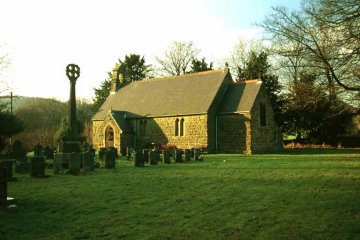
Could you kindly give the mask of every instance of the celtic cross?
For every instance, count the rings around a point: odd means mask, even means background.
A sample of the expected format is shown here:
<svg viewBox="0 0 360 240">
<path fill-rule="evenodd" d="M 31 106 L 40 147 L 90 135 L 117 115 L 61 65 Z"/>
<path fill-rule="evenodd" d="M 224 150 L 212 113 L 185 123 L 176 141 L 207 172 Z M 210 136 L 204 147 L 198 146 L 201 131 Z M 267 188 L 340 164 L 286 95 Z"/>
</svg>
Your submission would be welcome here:
<svg viewBox="0 0 360 240">
<path fill-rule="evenodd" d="M 70 81 L 71 82 L 70 87 L 69 111 L 70 126 L 70 132 L 71 136 L 75 139 L 78 134 L 77 122 L 76 117 L 76 98 L 75 87 L 76 81 L 80 75 L 80 68 L 78 65 L 74 64 L 68 64 L 66 68 L 66 74 Z"/>
<path fill-rule="evenodd" d="M 66 74 L 70 81 L 76 81 L 77 79 L 80 75 L 80 69 L 78 65 L 74 64 L 68 64 L 66 68 Z"/>
</svg>

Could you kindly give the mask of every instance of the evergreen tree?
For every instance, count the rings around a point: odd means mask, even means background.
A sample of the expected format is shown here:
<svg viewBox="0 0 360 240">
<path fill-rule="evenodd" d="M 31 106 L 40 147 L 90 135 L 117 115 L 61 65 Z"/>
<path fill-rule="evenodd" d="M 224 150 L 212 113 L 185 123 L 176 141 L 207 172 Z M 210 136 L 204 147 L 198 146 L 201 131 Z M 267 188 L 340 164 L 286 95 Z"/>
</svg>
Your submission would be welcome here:
<svg viewBox="0 0 360 240">
<path fill-rule="evenodd" d="M 271 71 L 271 66 L 268 62 L 268 55 L 264 50 L 258 54 L 252 52 L 246 61 L 244 70 L 238 67 L 238 76 L 242 77 L 238 81 L 243 81 L 251 79 L 260 79 L 262 82 L 269 96 L 275 115 L 275 119 L 279 126 L 282 126 L 282 107 L 284 100 L 281 93 L 282 87 L 278 80 L 278 76 L 271 74 L 270 69 Z"/>
<path fill-rule="evenodd" d="M 139 55 L 135 54 L 130 54 L 129 56 L 127 55 L 125 56 L 125 60 L 123 61 L 119 59 L 120 66 L 118 70 L 118 72 L 123 74 L 125 84 L 133 81 L 142 80 L 148 77 L 149 77 L 150 67 L 150 65 L 146 65 L 145 63 L 145 59 Z"/>
<path fill-rule="evenodd" d="M 99 110 L 101 106 L 105 101 L 108 96 L 109 96 L 110 92 L 112 76 L 111 72 L 108 72 L 108 78 L 107 78 L 101 82 L 101 84 L 99 88 L 93 88 L 94 90 L 95 96 L 93 99 L 93 112 L 95 113 Z"/>
<path fill-rule="evenodd" d="M 5 110 L 4 108 L 0 108 L 0 151 L 4 149 L 6 146 L 6 139 L 10 137 L 23 131 L 25 128 L 23 121 L 16 116 L 11 114 L 10 112 Z"/>
<path fill-rule="evenodd" d="M 201 72 L 204 71 L 213 70 L 213 64 L 212 62 L 209 64 L 206 63 L 205 58 L 202 58 L 202 60 L 197 60 L 199 59 L 194 58 L 191 63 L 191 71 L 189 73 Z"/>
</svg>

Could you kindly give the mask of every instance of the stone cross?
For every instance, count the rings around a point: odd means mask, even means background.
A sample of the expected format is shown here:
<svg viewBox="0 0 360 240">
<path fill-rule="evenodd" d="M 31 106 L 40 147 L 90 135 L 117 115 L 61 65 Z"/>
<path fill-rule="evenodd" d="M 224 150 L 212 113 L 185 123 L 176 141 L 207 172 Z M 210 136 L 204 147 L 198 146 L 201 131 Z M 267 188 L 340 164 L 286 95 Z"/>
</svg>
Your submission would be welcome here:
<svg viewBox="0 0 360 240">
<path fill-rule="evenodd" d="M 76 100 L 75 87 L 76 81 L 80 75 L 80 69 L 78 65 L 74 64 L 68 64 L 66 68 L 66 74 L 70 81 L 70 91 L 69 108 L 70 132 L 72 137 L 76 137 L 78 133 L 77 127 L 76 112 Z"/>
</svg>

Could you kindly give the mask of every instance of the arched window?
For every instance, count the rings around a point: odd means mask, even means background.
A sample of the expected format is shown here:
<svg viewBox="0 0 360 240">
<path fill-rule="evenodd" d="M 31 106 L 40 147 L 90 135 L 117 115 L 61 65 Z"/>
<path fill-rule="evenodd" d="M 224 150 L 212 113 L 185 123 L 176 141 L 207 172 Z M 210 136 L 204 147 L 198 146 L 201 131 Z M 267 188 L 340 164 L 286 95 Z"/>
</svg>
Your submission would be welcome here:
<svg viewBox="0 0 360 240">
<path fill-rule="evenodd" d="M 266 104 L 263 102 L 261 102 L 260 105 L 260 126 L 266 126 Z"/>
<path fill-rule="evenodd" d="M 184 118 L 181 118 L 180 123 L 180 136 L 184 136 Z"/>
<path fill-rule="evenodd" d="M 175 121 L 175 127 L 174 125 L 175 132 L 175 136 L 179 136 L 179 121 L 178 117 Z"/>
</svg>

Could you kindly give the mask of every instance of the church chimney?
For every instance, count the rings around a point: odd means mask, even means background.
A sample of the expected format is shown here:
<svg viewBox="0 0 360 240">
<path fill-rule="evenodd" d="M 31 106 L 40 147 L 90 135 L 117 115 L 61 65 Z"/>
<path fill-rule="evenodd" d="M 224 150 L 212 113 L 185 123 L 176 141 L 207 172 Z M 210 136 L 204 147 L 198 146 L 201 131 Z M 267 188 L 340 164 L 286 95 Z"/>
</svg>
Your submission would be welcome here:
<svg viewBox="0 0 360 240">
<path fill-rule="evenodd" d="M 120 83 L 119 81 L 119 77 L 118 70 L 120 66 L 119 62 L 118 64 L 117 62 L 112 70 L 112 79 L 111 83 L 110 94 L 115 94 L 119 88 Z"/>
<path fill-rule="evenodd" d="M 119 79 L 121 86 L 124 82 L 124 77 L 122 73 L 119 73 Z"/>
</svg>

